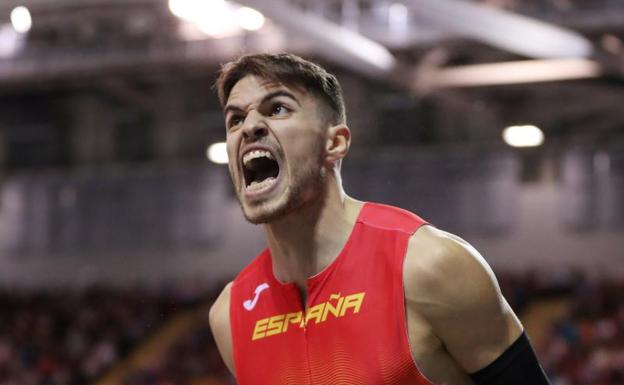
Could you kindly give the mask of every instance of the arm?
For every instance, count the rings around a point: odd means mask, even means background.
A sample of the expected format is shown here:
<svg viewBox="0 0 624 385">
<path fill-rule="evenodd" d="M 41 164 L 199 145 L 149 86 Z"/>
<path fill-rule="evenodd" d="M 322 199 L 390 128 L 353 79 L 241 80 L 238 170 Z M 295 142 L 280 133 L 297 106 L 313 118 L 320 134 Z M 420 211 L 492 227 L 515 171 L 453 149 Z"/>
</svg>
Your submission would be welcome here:
<svg viewBox="0 0 624 385">
<path fill-rule="evenodd" d="M 224 362 L 232 374 L 235 376 L 232 351 L 232 339 L 230 325 L 229 306 L 230 308 L 230 293 L 232 282 L 230 282 L 225 287 L 215 302 L 210 309 L 209 314 L 209 323 L 218 349 Z"/>
<path fill-rule="evenodd" d="M 526 371 L 525 359 L 519 365 L 516 359 L 509 361 L 509 355 L 517 356 L 517 342 L 522 340 L 523 330 L 522 325 L 502 295 L 493 272 L 478 252 L 466 242 L 451 234 L 427 226 L 420 229 L 410 240 L 407 251 L 404 275 L 407 312 L 415 312 L 423 318 L 449 355 L 465 373 L 478 374 L 469 376 L 478 384 L 500 384 L 513 385 L 520 382 L 509 382 L 507 374 L 502 372 L 491 378 L 491 366 L 496 365 L 492 370 L 500 371 L 500 358 L 506 358 L 505 371 Z M 548 383 L 536 360 L 533 360 L 535 369 L 542 377 L 539 382 L 531 382 L 535 385 Z M 520 372 L 512 372 L 511 377 L 522 378 Z M 521 346 L 523 352 L 527 349 Z"/>
</svg>

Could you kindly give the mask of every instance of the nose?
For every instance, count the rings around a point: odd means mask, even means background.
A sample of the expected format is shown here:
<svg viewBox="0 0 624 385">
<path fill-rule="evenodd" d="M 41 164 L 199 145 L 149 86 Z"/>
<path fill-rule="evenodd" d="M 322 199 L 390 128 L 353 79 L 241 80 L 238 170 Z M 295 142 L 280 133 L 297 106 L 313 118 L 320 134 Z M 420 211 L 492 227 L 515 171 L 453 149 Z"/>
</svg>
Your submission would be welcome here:
<svg viewBox="0 0 624 385">
<path fill-rule="evenodd" d="M 261 115 L 254 111 L 249 113 L 245 120 L 242 132 L 243 138 L 248 141 L 254 141 L 268 135 L 268 129 Z"/>
</svg>

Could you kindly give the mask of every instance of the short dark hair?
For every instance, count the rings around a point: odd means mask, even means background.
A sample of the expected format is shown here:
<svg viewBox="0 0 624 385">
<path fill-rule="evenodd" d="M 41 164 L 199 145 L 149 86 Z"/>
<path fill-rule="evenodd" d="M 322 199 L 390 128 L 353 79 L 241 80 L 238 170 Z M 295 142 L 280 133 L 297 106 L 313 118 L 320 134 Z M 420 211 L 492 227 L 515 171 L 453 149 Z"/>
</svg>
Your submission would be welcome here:
<svg viewBox="0 0 624 385">
<path fill-rule="evenodd" d="M 336 77 L 317 64 L 290 53 L 271 54 L 261 53 L 244 55 L 237 59 L 223 65 L 215 84 L 222 107 L 224 107 L 235 84 L 245 77 L 250 75 L 292 86 L 300 86 L 311 92 L 328 108 L 328 119 L 331 124 L 346 123 L 346 115 L 343 96 L 341 87 Z"/>
</svg>

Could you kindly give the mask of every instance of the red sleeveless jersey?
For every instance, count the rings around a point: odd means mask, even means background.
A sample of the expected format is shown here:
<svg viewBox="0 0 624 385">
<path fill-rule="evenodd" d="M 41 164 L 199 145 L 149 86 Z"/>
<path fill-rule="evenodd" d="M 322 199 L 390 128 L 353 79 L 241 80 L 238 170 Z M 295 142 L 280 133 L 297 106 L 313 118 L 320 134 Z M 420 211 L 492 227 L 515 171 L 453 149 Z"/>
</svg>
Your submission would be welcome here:
<svg viewBox="0 0 624 385">
<path fill-rule="evenodd" d="M 418 370 L 411 356 L 407 332 L 402 274 L 404 258 L 409 237 L 425 222 L 414 214 L 394 207 L 370 203 L 365 203 L 346 244 L 341 252 L 327 268 L 307 280 L 308 298 L 304 307 L 298 288 L 292 283 L 281 283 L 274 277 L 270 250 L 265 250 L 236 277 L 231 289 L 230 314 L 235 372 L 238 385 L 431 385 Z"/>
</svg>

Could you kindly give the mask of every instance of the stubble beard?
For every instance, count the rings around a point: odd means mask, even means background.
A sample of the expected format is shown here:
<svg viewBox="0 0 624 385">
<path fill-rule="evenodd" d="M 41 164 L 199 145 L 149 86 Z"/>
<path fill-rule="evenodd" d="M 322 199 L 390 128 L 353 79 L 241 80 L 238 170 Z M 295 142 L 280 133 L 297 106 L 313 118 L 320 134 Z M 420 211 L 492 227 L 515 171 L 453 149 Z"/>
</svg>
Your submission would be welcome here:
<svg viewBox="0 0 624 385">
<path fill-rule="evenodd" d="M 291 180 L 283 193 L 276 197 L 272 198 L 265 202 L 261 202 L 248 207 L 243 202 L 242 194 L 239 190 L 237 197 L 245 218 L 249 222 L 253 224 L 265 224 L 279 220 L 300 209 L 304 206 L 312 202 L 323 198 L 325 194 L 326 172 L 323 165 L 322 155 L 318 155 L 318 158 L 313 165 L 303 170 L 296 171 L 290 176 Z"/>
</svg>

